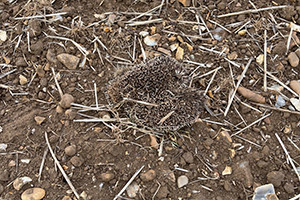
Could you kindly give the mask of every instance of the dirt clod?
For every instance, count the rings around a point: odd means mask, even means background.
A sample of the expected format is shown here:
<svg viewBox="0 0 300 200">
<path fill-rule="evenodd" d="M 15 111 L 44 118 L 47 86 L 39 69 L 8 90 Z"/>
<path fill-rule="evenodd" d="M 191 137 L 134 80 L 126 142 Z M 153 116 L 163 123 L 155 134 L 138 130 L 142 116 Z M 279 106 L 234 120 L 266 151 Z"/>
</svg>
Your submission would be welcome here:
<svg viewBox="0 0 300 200">
<path fill-rule="evenodd" d="M 279 187 L 284 179 L 285 175 L 280 171 L 271 171 L 273 172 L 269 172 L 267 175 L 267 178 L 268 182 L 272 183 L 274 186 L 275 187 Z"/>
<path fill-rule="evenodd" d="M 76 156 L 73 156 L 70 160 L 70 161 L 72 164 L 73 165 L 76 167 L 80 167 L 84 162 L 84 159 L 80 157 Z"/>
<path fill-rule="evenodd" d="M 76 153 L 76 146 L 74 145 L 69 145 L 71 146 L 67 146 L 64 151 L 66 152 L 64 153 L 68 156 L 74 156 Z"/>
<path fill-rule="evenodd" d="M 194 162 L 194 158 L 192 153 L 190 152 L 185 152 L 182 156 L 185 161 L 190 164 Z"/>
<path fill-rule="evenodd" d="M 61 101 L 60 102 L 60 106 L 63 108 L 69 108 L 71 107 L 71 103 L 75 102 L 74 101 L 74 97 L 72 95 L 68 94 L 64 94 L 62 97 Z"/>
<path fill-rule="evenodd" d="M 243 181 L 245 185 L 245 187 L 250 188 L 253 184 L 253 177 L 249 163 L 249 161 L 241 161 L 237 163 L 236 163 L 233 170 L 233 175 L 238 179 Z"/>
</svg>

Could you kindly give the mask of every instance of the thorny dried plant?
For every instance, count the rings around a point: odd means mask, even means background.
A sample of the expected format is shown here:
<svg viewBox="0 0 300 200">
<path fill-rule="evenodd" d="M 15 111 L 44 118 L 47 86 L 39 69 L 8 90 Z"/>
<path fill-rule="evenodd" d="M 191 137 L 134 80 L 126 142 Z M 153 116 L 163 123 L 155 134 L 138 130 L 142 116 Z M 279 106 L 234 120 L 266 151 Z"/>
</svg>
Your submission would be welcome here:
<svg viewBox="0 0 300 200">
<path fill-rule="evenodd" d="M 162 131 L 176 130 L 192 122 L 200 115 L 203 110 L 204 102 L 204 98 L 201 92 L 195 88 L 187 87 L 191 77 L 189 76 L 188 70 L 184 68 L 181 64 L 174 59 L 166 56 L 158 56 L 151 60 L 148 60 L 146 63 L 135 66 L 120 76 L 110 82 L 107 87 L 106 93 L 109 103 L 113 105 L 120 113 L 124 113 L 132 122 L 143 127 L 147 127 L 151 129 Z"/>
</svg>

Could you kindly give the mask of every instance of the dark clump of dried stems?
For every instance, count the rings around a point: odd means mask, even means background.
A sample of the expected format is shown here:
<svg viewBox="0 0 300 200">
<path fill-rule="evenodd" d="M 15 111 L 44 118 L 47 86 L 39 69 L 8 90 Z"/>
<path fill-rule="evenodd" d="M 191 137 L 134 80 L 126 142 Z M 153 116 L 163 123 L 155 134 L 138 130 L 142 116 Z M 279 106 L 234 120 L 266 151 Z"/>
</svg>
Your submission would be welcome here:
<svg viewBox="0 0 300 200">
<path fill-rule="evenodd" d="M 166 131 L 171 130 L 176 130 L 194 121 L 200 114 L 203 110 L 204 101 L 203 94 L 199 91 L 188 86 L 190 77 L 189 77 L 186 69 L 178 62 L 174 59 L 166 56 L 158 56 L 151 60 L 149 60 L 143 64 L 137 65 L 127 71 L 122 75 L 113 80 L 108 84 L 106 92 L 108 100 L 114 107 L 118 109 L 119 113 L 125 113 L 129 117 L 131 121 L 141 126 L 150 128 L 156 130 L 162 130 Z"/>
</svg>

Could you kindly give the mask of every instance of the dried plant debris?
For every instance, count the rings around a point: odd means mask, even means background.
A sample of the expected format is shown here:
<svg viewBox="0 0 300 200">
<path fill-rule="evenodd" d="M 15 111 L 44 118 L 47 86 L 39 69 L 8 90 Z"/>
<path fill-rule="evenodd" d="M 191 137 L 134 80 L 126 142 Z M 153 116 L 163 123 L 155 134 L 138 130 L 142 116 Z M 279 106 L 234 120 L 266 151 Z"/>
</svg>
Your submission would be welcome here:
<svg viewBox="0 0 300 200">
<path fill-rule="evenodd" d="M 188 87 L 190 79 L 188 70 L 184 68 L 181 64 L 174 59 L 166 56 L 158 56 L 151 60 L 149 60 L 144 64 L 137 65 L 127 71 L 122 75 L 111 81 L 107 87 L 106 94 L 109 102 L 130 118 L 135 124 L 157 130 L 173 131 L 193 122 L 201 113 L 203 111 L 204 103 L 204 98 L 202 93 L 198 90 L 194 88 Z"/>
</svg>

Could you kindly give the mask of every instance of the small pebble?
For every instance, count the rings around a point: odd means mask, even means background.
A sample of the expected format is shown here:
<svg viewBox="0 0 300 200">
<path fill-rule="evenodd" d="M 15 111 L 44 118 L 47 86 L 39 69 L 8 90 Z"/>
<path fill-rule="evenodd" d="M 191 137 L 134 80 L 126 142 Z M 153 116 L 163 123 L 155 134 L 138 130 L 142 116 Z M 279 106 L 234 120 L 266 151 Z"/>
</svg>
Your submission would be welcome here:
<svg viewBox="0 0 300 200">
<path fill-rule="evenodd" d="M 3 43 L 4 42 L 7 40 L 7 35 L 6 31 L 0 30 L 0 39 Z"/>
<path fill-rule="evenodd" d="M 22 75 L 19 75 L 19 82 L 21 85 L 25 85 L 28 81 L 26 77 Z"/>
<path fill-rule="evenodd" d="M 178 188 L 181 188 L 188 184 L 189 181 L 187 176 L 183 175 L 179 177 L 178 176 L 177 183 Z"/>
<path fill-rule="evenodd" d="M 225 176 L 226 175 L 230 175 L 232 172 L 232 168 L 230 166 L 226 166 L 224 170 L 222 171 L 222 175 Z"/>
<path fill-rule="evenodd" d="M 74 156 L 76 153 L 76 146 L 74 145 L 69 145 L 71 146 L 67 146 L 64 151 L 66 152 L 64 153 L 68 156 Z"/>
<path fill-rule="evenodd" d="M 60 114 L 63 113 L 63 108 L 62 107 L 58 105 L 56 108 L 56 112 Z"/>
<path fill-rule="evenodd" d="M 114 178 L 116 176 L 111 172 L 104 172 L 106 173 L 101 173 L 100 176 L 101 180 L 105 182 L 108 182 Z"/>
<path fill-rule="evenodd" d="M 237 52 L 235 51 L 233 52 L 228 55 L 228 59 L 232 60 L 236 60 L 238 56 Z"/>
<path fill-rule="evenodd" d="M 140 176 L 141 180 L 145 182 L 154 180 L 156 176 L 156 172 L 152 169 L 151 169 L 146 172 L 141 174 Z"/>
<path fill-rule="evenodd" d="M 32 182 L 31 181 L 33 180 L 29 177 L 22 177 L 15 179 L 15 181 L 13 183 L 14 190 L 15 189 L 19 191 L 26 183 Z"/>
<path fill-rule="evenodd" d="M 126 190 L 127 194 L 129 198 L 134 198 L 136 197 L 138 192 L 140 188 L 138 184 L 137 183 L 133 183 L 127 187 Z"/>
<path fill-rule="evenodd" d="M 84 190 L 80 195 L 80 196 L 83 200 L 87 200 L 88 195 L 87 194 Z"/>
<path fill-rule="evenodd" d="M 61 101 L 60 102 L 60 106 L 63 108 L 69 108 L 71 107 L 71 103 L 75 102 L 74 101 L 74 97 L 72 95 L 68 94 L 64 94 L 62 97 Z"/>
<path fill-rule="evenodd" d="M 183 60 L 184 50 L 184 49 L 179 46 L 178 47 L 176 53 L 176 59 L 179 60 Z"/>
<path fill-rule="evenodd" d="M 46 193 L 44 189 L 40 188 L 31 188 L 26 190 L 22 193 L 21 198 L 23 200 L 39 200 L 43 198 L 44 198 L 45 194 Z"/>
<path fill-rule="evenodd" d="M 291 66 L 294 67 L 298 66 L 299 62 L 299 59 L 295 52 L 291 52 L 288 56 L 288 60 Z"/>
<path fill-rule="evenodd" d="M 151 36 L 146 36 L 144 39 L 144 43 L 148 46 L 154 46 L 158 45 L 158 43 L 161 37 L 159 34 L 155 34 Z"/>
<path fill-rule="evenodd" d="M 39 116 L 35 116 L 34 119 L 38 125 L 40 125 L 44 122 L 46 118 L 44 117 Z"/>
<path fill-rule="evenodd" d="M 76 56 L 64 53 L 57 55 L 57 59 L 69 69 L 72 70 L 76 69 L 78 64 L 79 64 L 80 58 L 76 57 Z"/>
</svg>

